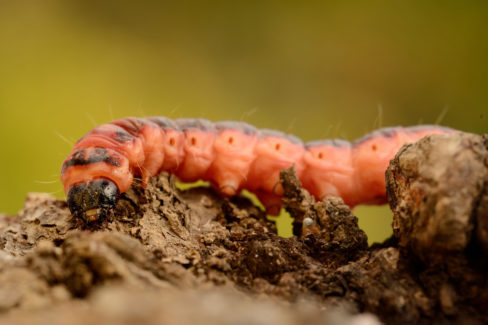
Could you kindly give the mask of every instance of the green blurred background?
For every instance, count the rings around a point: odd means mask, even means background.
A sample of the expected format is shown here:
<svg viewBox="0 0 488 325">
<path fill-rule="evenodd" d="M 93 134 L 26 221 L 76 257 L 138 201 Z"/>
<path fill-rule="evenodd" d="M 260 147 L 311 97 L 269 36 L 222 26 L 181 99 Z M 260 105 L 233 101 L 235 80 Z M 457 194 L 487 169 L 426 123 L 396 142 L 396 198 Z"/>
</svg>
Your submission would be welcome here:
<svg viewBox="0 0 488 325">
<path fill-rule="evenodd" d="M 100 1 L 86 0 L 0 1 L 0 169 L 3 173 L 0 183 L 0 212 L 13 214 L 21 208 L 27 191 L 50 192 L 63 198 L 59 177 L 60 165 L 71 149 L 71 144 L 95 125 L 126 116 L 163 115 L 171 117 L 202 117 L 214 120 L 243 120 L 260 127 L 272 128 L 294 133 L 306 141 L 329 137 L 356 138 L 380 125 L 408 125 L 434 122 L 446 112 L 441 124 L 477 133 L 487 132 L 488 123 L 488 1 L 253 1 L 191 2 Z M 391 216 L 386 207 L 360 208 L 355 210 L 372 241 L 382 240 L 391 233 Z"/>
</svg>

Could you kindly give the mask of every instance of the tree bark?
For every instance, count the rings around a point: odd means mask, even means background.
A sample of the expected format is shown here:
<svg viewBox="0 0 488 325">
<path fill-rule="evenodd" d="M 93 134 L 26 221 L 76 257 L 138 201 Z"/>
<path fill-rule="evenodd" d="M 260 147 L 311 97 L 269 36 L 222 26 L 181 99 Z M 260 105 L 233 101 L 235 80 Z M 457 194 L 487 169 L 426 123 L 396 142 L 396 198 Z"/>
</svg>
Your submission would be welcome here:
<svg viewBox="0 0 488 325">
<path fill-rule="evenodd" d="M 136 322 L 177 324 L 198 322 L 205 324 L 253 323 L 298 324 L 305 323 L 357 324 L 466 323 L 483 323 L 488 321 L 488 258 L 488 137 L 462 133 L 426 137 L 417 143 L 404 146 L 392 161 L 386 174 L 389 202 L 394 214 L 394 236 L 383 243 L 368 247 L 366 234 L 358 227 L 357 219 L 339 197 L 318 202 L 301 186 L 292 169 L 281 172 L 281 179 L 285 190 L 284 205 L 294 219 L 294 238 L 277 237 L 274 223 L 266 219 L 264 212 L 245 197 L 221 199 L 211 189 L 202 187 L 180 192 L 175 186 L 173 177 L 165 173 L 153 179 L 145 189 L 135 184 L 120 200 L 114 216 L 93 224 L 85 224 L 71 216 L 65 202 L 43 194 L 28 194 L 23 211 L 11 218 L 0 214 L 0 320 L 26 324 L 42 318 L 54 324 L 107 322 L 128 323 Z"/>
</svg>

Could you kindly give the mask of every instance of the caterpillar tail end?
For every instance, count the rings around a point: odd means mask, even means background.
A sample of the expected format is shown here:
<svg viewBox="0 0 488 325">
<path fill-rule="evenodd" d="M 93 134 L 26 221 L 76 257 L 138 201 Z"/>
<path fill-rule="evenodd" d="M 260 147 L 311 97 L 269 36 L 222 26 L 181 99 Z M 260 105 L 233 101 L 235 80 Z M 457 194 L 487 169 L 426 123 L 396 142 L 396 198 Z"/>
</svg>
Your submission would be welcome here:
<svg viewBox="0 0 488 325">
<path fill-rule="evenodd" d="M 119 199 L 119 191 L 117 186 L 112 181 L 105 179 L 98 179 L 91 181 L 73 185 L 69 190 L 67 194 L 67 200 L 69 208 L 73 216 L 84 220 L 85 222 L 90 223 L 97 221 L 104 218 L 112 212 Z"/>
</svg>

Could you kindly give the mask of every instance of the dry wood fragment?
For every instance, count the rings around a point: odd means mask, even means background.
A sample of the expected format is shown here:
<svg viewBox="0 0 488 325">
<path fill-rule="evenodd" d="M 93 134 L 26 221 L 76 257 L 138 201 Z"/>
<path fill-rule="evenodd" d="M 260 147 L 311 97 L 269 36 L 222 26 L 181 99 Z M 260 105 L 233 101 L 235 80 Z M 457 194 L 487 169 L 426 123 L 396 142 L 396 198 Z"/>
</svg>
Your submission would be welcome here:
<svg viewBox="0 0 488 325">
<path fill-rule="evenodd" d="M 0 322 L 27 323 L 42 318 L 54 324 L 98 322 L 132 323 L 136 322 L 177 324 L 181 323 L 226 324 L 240 321 L 244 323 L 309 324 L 378 324 L 378 319 L 387 324 L 436 323 L 486 323 L 488 319 L 487 249 L 488 245 L 487 149 L 488 137 L 459 133 L 445 136 L 429 137 L 403 148 L 393 160 L 387 173 L 388 193 L 395 216 L 394 223 L 395 237 L 368 248 L 366 235 L 358 226 L 356 217 L 339 198 L 330 198 L 317 203 L 300 185 L 292 169 L 283 172 L 281 177 L 285 190 L 284 205 L 295 219 L 294 228 L 296 236 L 288 238 L 277 237 L 274 223 L 266 219 L 264 212 L 242 196 L 223 201 L 210 188 L 197 188 L 182 192 L 176 189 L 172 178 L 166 174 L 154 179 L 145 190 L 135 184 L 125 195 L 117 207 L 116 217 L 88 225 L 71 217 L 64 201 L 42 194 L 30 194 L 22 211 L 15 217 L 0 216 Z"/>
</svg>

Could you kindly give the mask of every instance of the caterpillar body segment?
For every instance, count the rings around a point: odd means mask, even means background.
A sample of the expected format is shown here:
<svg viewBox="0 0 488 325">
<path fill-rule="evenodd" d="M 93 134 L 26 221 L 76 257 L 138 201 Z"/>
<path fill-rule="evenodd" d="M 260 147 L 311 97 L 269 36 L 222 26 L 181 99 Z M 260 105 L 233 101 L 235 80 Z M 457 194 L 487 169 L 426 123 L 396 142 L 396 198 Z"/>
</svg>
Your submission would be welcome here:
<svg viewBox="0 0 488 325">
<path fill-rule="evenodd" d="M 453 133 L 452 129 L 430 125 L 404 128 L 400 127 L 379 129 L 353 142 L 338 139 L 314 141 L 305 143 L 295 136 L 272 130 L 260 130 L 246 123 L 229 121 L 213 123 L 203 119 L 179 119 L 173 120 L 163 117 L 135 118 L 131 117 L 114 121 L 94 128 L 77 142 L 62 167 L 61 176 L 70 209 L 74 215 L 92 221 L 111 212 L 120 194 L 128 190 L 135 176 L 140 176 L 144 186 L 155 175 L 162 171 L 174 173 L 181 181 L 190 182 L 201 180 L 209 181 L 219 193 L 225 196 L 233 196 L 246 189 L 256 194 L 271 215 L 279 213 L 283 189 L 279 181 L 279 172 L 294 165 L 303 187 L 318 199 L 330 196 L 340 196 L 350 206 L 364 203 L 377 204 L 386 202 L 384 173 L 389 162 L 403 144 L 416 141 L 428 134 Z"/>
</svg>

